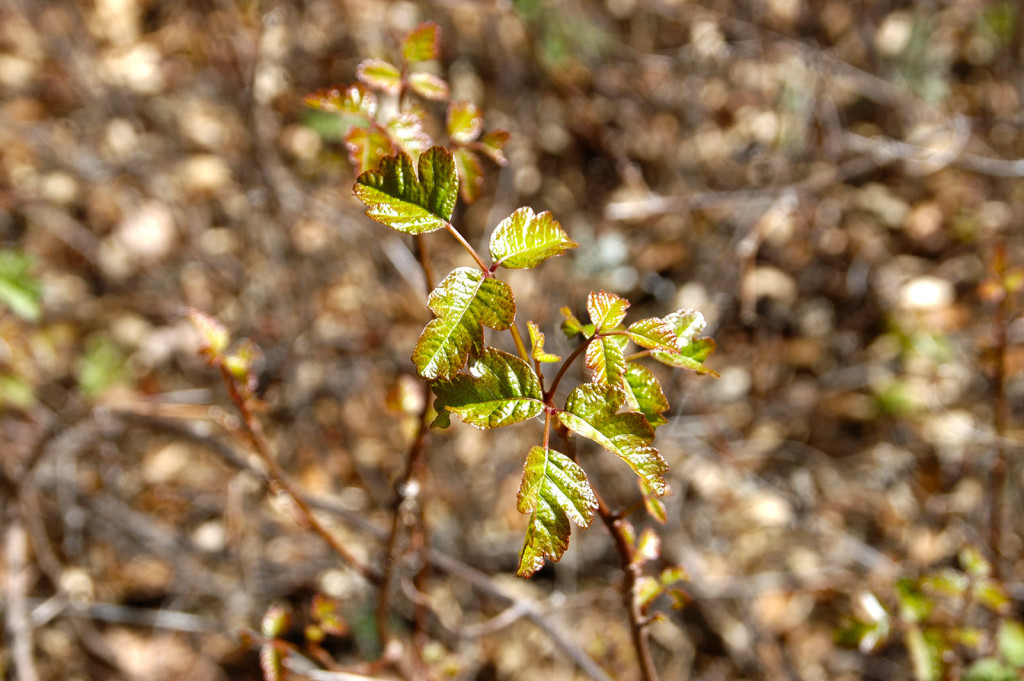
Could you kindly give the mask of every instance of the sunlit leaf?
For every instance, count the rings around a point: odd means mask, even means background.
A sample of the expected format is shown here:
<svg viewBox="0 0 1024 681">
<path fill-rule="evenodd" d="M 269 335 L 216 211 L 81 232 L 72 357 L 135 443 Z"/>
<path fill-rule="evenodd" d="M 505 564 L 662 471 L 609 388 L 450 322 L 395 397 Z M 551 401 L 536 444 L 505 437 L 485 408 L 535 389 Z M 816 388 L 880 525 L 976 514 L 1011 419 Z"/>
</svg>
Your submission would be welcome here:
<svg viewBox="0 0 1024 681">
<path fill-rule="evenodd" d="M 109 387 L 124 380 L 129 376 L 127 359 L 123 351 L 109 339 L 101 335 L 95 335 L 90 338 L 84 353 L 79 357 L 77 377 L 81 392 L 88 397 L 98 397 Z"/>
<path fill-rule="evenodd" d="M 663 585 L 656 579 L 650 576 L 640 576 L 634 584 L 634 600 L 643 613 L 664 591 Z"/>
<path fill-rule="evenodd" d="M 509 425 L 537 416 L 544 408 L 539 380 L 531 367 L 518 357 L 494 348 L 486 348 L 480 357 L 469 363 L 468 374 L 460 374 L 451 379 L 435 381 L 431 386 L 436 396 L 434 407 L 439 414 L 444 411 L 456 413 L 466 424 L 485 429 Z"/>
<path fill-rule="evenodd" d="M 993 579 L 984 578 L 974 582 L 972 586 L 972 592 L 974 599 L 982 605 L 995 612 L 999 613 L 1005 611 L 1009 604 L 1010 600 L 1001 584 Z"/>
<path fill-rule="evenodd" d="M 415 234 L 429 232 L 444 228 L 448 223 L 457 200 L 458 178 L 453 157 L 445 148 L 434 146 L 419 157 L 418 176 L 410 157 L 403 152 L 384 158 L 377 169 L 365 172 L 358 176 L 354 191 L 356 195 L 366 206 L 366 213 L 370 218 L 403 232 Z"/>
<path fill-rule="evenodd" d="M 186 313 L 189 320 L 200 335 L 201 343 L 200 353 L 210 361 L 218 360 L 227 348 L 230 341 L 229 331 L 215 317 L 208 315 L 193 308 L 189 308 Z"/>
<path fill-rule="evenodd" d="M 655 350 L 651 351 L 651 357 L 667 365 L 691 370 L 701 374 L 717 376 L 718 374 L 704 365 L 705 360 L 712 354 L 715 348 L 715 343 L 712 339 L 695 337 L 705 328 L 706 323 L 700 312 L 693 310 L 681 310 L 666 316 L 664 320 L 674 332 L 678 340 L 674 351 L 670 352 Z"/>
<path fill-rule="evenodd" d="M 613 330 L 622 322 L 630 305 L 629 301 L 614 294 L 604 291 L 593 291 L 588 294 L 587 303 L 587 308 L 596 333 Z"/>
<path fill-rule="evenodd" d="M 357 66 L 356 75 L 359 80 L 370 87 L 391 94 L 398 94 L 401 89 L 401 71 L 397 66 L 381 59 L 367 59 Z"/>
<path fill-rule="evenodd" d="M 1010 663 L 1024 670 L 1024 627 L 1019 621 L 1010 619 L 1003 619 L 1000 623 L 997 636 L 997 644 L 1000 654 Z"/>
<path fill-rule="evenodd" d="M 627 334 L 632 341 L 643 348 L 660 350 L 672 352 L 678 348 L 679 340 L 670 324 L 661 318 L 650 318 L 637 321 L 628 327 Z"/>
<path fill-rule="evenodd" d="M 354 84 L 343 88 L 337 86 L 330 88 L 322 89 L 307 95 L 304 99 L 305 105 L 330 113 L 339 113 L 360 114 L 372 119 L 377 111 L 376 95 L 361 84 Z"/>
<path fill-rule="evenodd" d="M 546 211 L 536 215 L 530 207 L 521 207 L 500 223 L 492 233 L 490 240 L 490 253 L 494 263 L 507 268 L 533 268 L 548 258 L 560 255 L 578 245 L 571 240 L 551 214 Z"/>
<path fill-rule="evenodd" d="M 662 414 L 670 405 L 663 391 L 660 383 L 652 371 L 643 365 L 631 362 L 626 368 L 624 389 L 629 391 L 640 412 L 644 414 L 653 429 L 668 422 Z"/>
<path fill-rule="evenodd" d="M 664 585 L 667 586 L 683 581 L 688 580 L 689 576 L 686 570 L 681 566 L 671 566 L 662 570 L 659 577 L 660 582 Z"/>
<path fill-rule="evenodd" d="M 909 622 L 921 622 L 925 620 L 933 607 L 933 601 L 925 596 L 917 587 L 913 580 L 902 578 L 897 581 L 896 586 L 897 599 L 901 618 Z"/>
<path fill-rule="evenodd" d="M 430 21 L 418 25 L 409 32 L 401 41 L 401 50 L 404 61 L 410 63 L 432 60 L 438 57 L 440 42 L 440 29 L 435 22 Z"/>
<path fill-rule="evenodd" d="M 394 152 L 390 137 L 375 125 L 369 127 L 353 127 L 345 134 L 345 144 L 351 162 L 358 173 L 362 173 L 377 168 L 383 159 Z"/>
<path fill-rule="evenodd" d="M 34 321 L 39 319 L 41 312 L 40 302 L 42 290 L 38 282 L 30 273 L 33 263 L 32 258 L 22 253 L 11 250 L 2 250 L 0 254 L 0 302 L 6 306 L 17 315 L 27 320 Z"/>
<path fill-rule="evenodd" d="M 667 514 L 664 502 L 659 498 L 655 496 L 653 491 L 643 478 L 637 478 L 638 483 L 641 491 L 645 509 L 652 519 L 661 524 L 667 523 Z"/>
<path fill-rule="evenodd" d="M 958 597 L 962 596 L 970 586 L 970 578 L 964 573 L 951 568 L 947 568 L 922 578 L 921 583 L 922 587 L 936 593 L 947 596 Z"/>
<path fill-rule="evenodd" d="M 661 556 L 661 539 L 655 531 L 651 527 L 647 527 L 643 531 L 640 536 L 634 552 L 633 563 L 639 565 L 656 560 Z"/>
<path fill-rule="evenodd" d="M 994 657 L 985 657 L 974 661 L 967 669 L 963 676 L 961 681 L 1020 681 L 1018 671 L 1011 666 Z"/>
<path fill-rule="evenodd" d="M 475 202 L 481 194 L 483 187 L 483 172 L 479 157 L 473 152 L 465 148 L 459 148 L 453 151 L 460 180 L 460 194 L 467 205 Z"/>
<path fill-rule="evenodd" d="M 474 145 L 477 148 L 488 156 L 498 165 L 505 166 L 508 162 L 506 155 L 504 153 L 504 148 L 510 138 L 510 134 L 507 130 L 497 129 L 484 134 Z"/>
<path fill-rule="evenodd" d="M 427 99 L 435 101 L 445 101 L 449 96 L 449 85 L 445 80 L 433 74 L 425 72 L 417 72 L 408 75 L 408 82 L 411 89 L 417 94 Z"/>
<path fill-rule="evenodd" d="M 281 605 L 271 605 L 265 612 L 261 620 L 260 630 L 262 635 L 267 638 L 277 638 L 282 636 L 287 629 L 291 621 L 290 615 Z"/>
<path fill-rule="evenodd" d="M 452 142 L 459 145 L 467 144 L 477 139 L 483 128 L 483 118 L 477 106 L 471 102 L 461 101 L 452 101 L 448 107 L 446 119 L 447 132 Z"/>
<path fill-rule="evenodd" d="M 546 352 L 544 348 L 545 336 L 540 330 L 539 326 L 534 321 L 528 321 L 527 324 L 531 342 L 531 354 L 533 358 L 540 362 L 550 363 L 557 362 L 561 359 L 558 355 Z"/>
<path fill-rule="evenodd" d="M 560 420 L 566 427 L 580 435 L 596 442 L 621 458 L 641 477 L 646 481 L 656 495 L 663 495 L 666 488 L 663 476 L 668 467 L 658 450 L 651 445 L 655 433 L 642 413 L 636 412 L 618 413 L 625 401 L 624 392 L 617 387 L 589 383 L 578 386 L 568 397 L 564 412 L 559 413 Z"/>
<path fill-rule="evenodd" d="M 597 502 L 582 468 L 562 453 L 538 446 L 532 448 L 527 458 L 518 495 L 517 509 L 523 514 L 530 514 L 523 548 L 521 552 L 517 575 L 527 578 L 543 566 L 545 557 L 557 562 L 566 551 L 571 530 L 570 521 L 582 527 L 590 526 L 597 508 Z"/>
<path fill-rule="evenodd" d="M 620 343 L 614 338 L 597 336 L 590 341 L 585 352 L 585 363 L 592 373 L 592 380 L 596 383 L 613 386 L 619 386 L 626 370 L 626 363 Z"/>
<path fill-rule="evenodd" d="M 585 329 L 585 325 L 578 319 L 574 315 L 567 306 L 563 306 L 560 311 L 565 318 L 561 325 L 561 329 L 566 336 L 571 339 L 578 335 L 582 334 L 588 337 L 593 334 L 593 328 L 591 324 L 589 332 Z"/>
<path fill-rule="evenodd" d="M 341 603 L 335 599 L 329 598 L 320 594 L 315 594 L 312 600 L 310 608 L 311 616 L 323 632 L 335 636 L 344 636 L 349 629 L 341 613 Z"/>
<path fill-rule="evenodd" d="M 259 659 L 264 681 L 282 681 L 284 678 L 284 671 L 283 662 L 284 656 L 282 652 L 272 645 L 262 645 L 259 654 Z"/>
<path fill-rule="evenodd" d="M 402 150 L 412 156 L 416 156 L 427 150 L 432 144 L 430 137 L 423 128 L 422 120 L 419 116 L 412 114 L 402 114 L 391 119 L 386 125 L 386 129 L 394 143 Z"/>
<path fill-rule="evenodd" d="M 972 546 L 967 546 L 959 552 L 959 560 L 965 571 L 969 574 L 976 577 L 988 577 L 991 573 L 991 564 L 981 553 L 978 549 Z"/>
<path fill-rule="evenodd" d="M 512 292 L 507 284 L 476 269 L 463 267 L 452 271 L 428 296 L 428 306 L 438 316 L 426 326 L 413 352 L 412 359 L 421 377 L 432 379 L 452 379 L 462 368 L 470 357 L 478 357 L 483 350 L 483 325 L 499 330 L 508 328 L 514 319 L 515 305 Z"/>
</svg>

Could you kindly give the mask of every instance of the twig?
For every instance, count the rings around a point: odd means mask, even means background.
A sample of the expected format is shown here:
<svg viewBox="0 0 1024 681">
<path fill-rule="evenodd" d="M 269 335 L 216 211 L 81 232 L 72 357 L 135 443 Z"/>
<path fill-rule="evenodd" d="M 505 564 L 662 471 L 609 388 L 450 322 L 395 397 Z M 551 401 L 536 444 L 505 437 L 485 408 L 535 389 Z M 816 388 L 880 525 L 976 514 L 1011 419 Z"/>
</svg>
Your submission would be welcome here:
<svg viewBox="0 0 1024 681">
<path fill-rule="evenodd" d="M 28 537 L 20 519 L 15 517 L 10 522 L 6 535 L 5 544 L 7 581 L 6 596 L 8 601 L 6 611 L 6 627 L 12 640 L 11 645 L 15 676 L 22 681 L 38 681 L 39 677 L 35 666 L 33 654 L 33 627 L 28 608 L 26 597 L 30 584 L 30 575 L 28 561 Z"/>
<path fill-rule="evenodd" d="M 220 368 L 222 377 L 229 391 L 230 397 L 241 415 L 245 434 L 250 444 L 266 466 L 271 481 L 288 495 L 293 501 L 303 519 L 335 552 L 341 558 L 371 583 L 380 584 L 383 576 L 379 570 L 360 561 L 329 531 L 315 515 L 302 496 L 289 480 L 274 457 L 260 423 L 249 407 L 247 401 L 240 392 L 235 379 L 225 365 L 221 364 Z"/>
</svg>

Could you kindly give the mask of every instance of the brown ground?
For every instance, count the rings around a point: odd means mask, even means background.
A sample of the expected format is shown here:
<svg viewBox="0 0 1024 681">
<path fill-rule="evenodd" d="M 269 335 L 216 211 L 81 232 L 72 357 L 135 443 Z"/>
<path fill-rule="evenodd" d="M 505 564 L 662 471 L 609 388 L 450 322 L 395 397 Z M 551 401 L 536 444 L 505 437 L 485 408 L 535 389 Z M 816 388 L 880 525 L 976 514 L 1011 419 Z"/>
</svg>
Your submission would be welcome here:
<svg viewBox="0 0 1024 681">
<path fill-rule="evenodd" d="M 662 679 L 912 679 L 911 663 L 899 637 L 870 655 L 837 646 L 832 635 L 870 589 L 891 605 L 895 578 L 953 565 L 965 545 L 991 554 L 992 469 L 1001 450 L 1010 461 L 1006 519 L 1020 517 L 1020 425 L 1024 416 L 1024 325 L 1008 318 L 1004 420 L 999 423 L 997 307 L 977 293 L 998 243 L 1006 244 L 1010 263 L 1024 264 L 1024 169 L 1002 159 L 1023 158 L 1021 32 L 1011 2 L 564 0 L 232 2 L 228 0 L 0 1 L 0 248 L 29 254 L 42 289 L 41 315 L 33 322 L 0 306 L 0 511 L 3 515 L 0 676 L 30 679 L 257 679 L 257 654 L 237 637 L 277 601 L 303 612 L 316 591 L 340 598 L 351 633 L 329 642 L 333 656 L 349 671 L 376 656 L 375 591 L 295 522 L 286 500 L 269 492 L 243 442 L 229 435 L 233 411 L 219 378 L 196 354 L 198 340 L 181 313 L 187 305 L 209 312 L 262 348 L 263 421 L 281 466 L 314 498 L 351 551 L 375 564 L 415 422 L 385 408 L 386 394 L 413 372 L 408 354 L 428 315 L 407 239 L 366 219 L 351 193 L 352 171 L 329 120 L 311 117 L 302 94 L 351 79 L 362 57 L 391 55 L 397 35 L 431 18 L 444 28 L 441 69 L 459 97 L 480 102 L 490 125 L 511 129 L 508 167 L 487 166 L 486 197 L 455 218 L 473 244 L 520 204 L 552 211 L 581 248 L 530 273 L 511 277 L 524 319 L 539 321 L 557 353 L 572 350 L 556 329 L 562 304 L 581 312 L 587 291 L 602 287 L 630 298 L 639 316 L 693 306 L 704 312 L 719 349 L 710 361 L 720 380 L 660 372 L 674 407 L 656 442 L 672 467 L 663 561 L 686 566 L 692 603 L 651 628 Z M 559 641 L 527 617 L 493 621 L 515 596 L 619 680 L 638 678 L 616 585 L 620 572 L 606 531 L 576 531 L 564 560 L 527 583 L 512 577 L 525 523 L 514 502 L 524 454 L 541 432 L 537 423 L 486 434 L 460 424 L 432 436 L 422 499 L 439 564 L 425 587 L 431 610 L 425 654 L 438 679 L 585 679 Z M 639 497 L 622 464 L 595 453 L 585 460 L 606 497 L 624 507 Z M 1006 521 L 999 565 L 1009 591 L 1021 595 L 1020 525 Z M 429 239 L 438 270 L 466 262 L 458 248 L 439 236 Z M 395 629 L 408 630 L 411 591 L 397 586 Z M 412 550 L 395 573 L 409 581 L 419 554 Z M 489 576 L 484 586 L 471 584 L 465 565 Z"/>
</svg>

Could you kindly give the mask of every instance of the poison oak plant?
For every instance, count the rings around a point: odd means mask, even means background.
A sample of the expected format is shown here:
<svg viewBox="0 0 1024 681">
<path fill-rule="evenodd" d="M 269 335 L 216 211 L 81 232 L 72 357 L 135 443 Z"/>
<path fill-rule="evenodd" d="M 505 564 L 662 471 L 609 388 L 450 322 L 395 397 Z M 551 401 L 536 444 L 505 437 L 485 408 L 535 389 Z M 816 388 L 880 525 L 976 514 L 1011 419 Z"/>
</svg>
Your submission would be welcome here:
<svg viewBox="0 0 1024 681">
<path fill-rule="evenodd" d="M 669 404 L 657 377 L 645 363 L 649 360 L 707 375 L 716 375 L 704 363 L 715 347 L 714 340 L 700 336 L 706 324 L 699 311 L 683 310 L 626 323 L 629 301 L 609 291 L 591 291 L 585 301 L 587 322 L 563 307 L 562 332 L 579 343 L 565 360 L 545 350 L 545 337 L 537 323 L 526 320 L 527 339 L 521 334 L 522 317 L 513 290 L 502 277 L 510 269 L 533 269 L 577 246 L 552 215 L 523 206 L 494 226 L 486 255 L 477 252 L 451 222 L 457 200 L 474 201 L 481 187 L 481 154 L 503 165 L 507 131 L 484 132 L 483 118 L 474 104 L 448 101 L 447 82 L 418 68 L 438 56 L 438 26 L 427 22 L 402 39 L 400 64 L 370 58 L 357 67 L 358 84 L 326 89 L 306 97 L 308 105 L 338 115 L 349 156 L 358 174 L 353 190 L 370 219 L 414 237 L 428 279 L 431 271 L 420 239 L 428 232 L 446 231 L 468 252 L 473 264 L 454 269 L 432 288 L 426 303 L 434 315 L 411 350 L 412 365 L 434 397 L 432 420 L 424 408 L 421 431 L 410 451 L 406 477 L 395 486 L 402 498 L 421 460 L 428 427 L 448 428 L 452 414 L 477 429 L 495 429 L 543 417 L 543 438 L 527 452 L 507 452 L 524 458 L 524 471 L 515 503 L 527 520 L 516 574 L 531 577 L 547 560 L 558 561 L 567 549 L 573 524 L 586 528 L 599 516 L 611 534 L 625 575 L 622 591 L 643 679 L 657 679 L 647 640 L 648 609 L 663 593 L 681 605 L 686 595 L 674 585 L 686 576 L 674 566 L 646 576 L 645 567 L 660 558 L 660 539 L 651 527 L 638 535 L 623 511 L 611 510 L 597 494 L 575 452 L 575 436 L 587 438 L 620 459 L 638 479 L 646 508 L 654 519 L 664 523 L 667 462 L 654 445 L 655 429 L 664 423 Z M 251 349 L 228 352 L 227 336 L 215 320 L 194 312 L 191 316 L 206 340 L 206 357 L 220 369 L 254 449 L 267 449 L 252 408 Z M 383 573 L 359 564 L 342 546 L 332 543 L 334 550 L 380 588 L 378 634 L 385 657 L 389 636 L 389 580 L 400 509 L 397 505 Z M 277 641 L 282 626 L 264 627 L 262 646 L 265 676 L 278 679 L 288 647 Z M 434 144 L 426 132 L 426 111 L 416 98 L 446 102 L 447 146 Z M 277 469 L 269 452 L 261 451 L 272 476 L 296 502 L 306 522 L 332 542 Z M 590 381 L 573 388 L 563 402 L 555 401 L 568 370 L 579 360 L 586 364 Z M 505 352 L 489 343 L 484 328 L 509 333 L 516 353 Z"/>
</svg>

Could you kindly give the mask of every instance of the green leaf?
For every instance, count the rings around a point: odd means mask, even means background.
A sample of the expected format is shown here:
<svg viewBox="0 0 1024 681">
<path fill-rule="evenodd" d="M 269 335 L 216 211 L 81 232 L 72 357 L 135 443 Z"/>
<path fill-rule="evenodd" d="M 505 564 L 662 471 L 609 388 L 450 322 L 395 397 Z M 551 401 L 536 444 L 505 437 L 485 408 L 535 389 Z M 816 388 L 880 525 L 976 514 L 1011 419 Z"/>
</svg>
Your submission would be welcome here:
<svg viewBox="0 0 1024 681">
<path fill-rule="evenodd" d="M 358 173 L 362 173 L 377 168 L 381 160 L 394 152 L 390 137 L 379 128 L 375 126 L 369 127 L 352 127 L 345 136 L 345 145 L 349 154 L 349 159 Z"/>
<path fill-rule="evenodd" d="M 709 338 L 695 338 L 707 326 L 702 314 L 694 310 L 679 310 L 663 318 L 678 338 L 675 350 L 670 352 L 655 350 L 651 352 L 651 356 L 658 361 L 673 367 L 688 369 L 701 374 L 717 376 L 716 372 L 704 366 L 704 362 L 715 350 L 715 342 Z"/>
<path fill-rule="evenodd" d="M 401 41 L 401 52 L 405 63 L 413 63 L 432 60 L 439 55 L 440 29 L 435 22 L 429 21 L 414 27 Z"/>
<path fill-rule="evenodd" d="M 585 352 L 585 363 L 592 373 L 592 380 L 596 383 L 613 386 L 619 386 L 626 370 L 626 363 L 621 345 L 614 337 L 596 336 L 590 340 Z"/>
<path fill-rule="evenodd" d="M 417 94 L 429 100 L 438 101 L 445 101 L 449 96 L 449 85 L 445 80 L 433 74 L 425 72 L 418 72 L 409 74 L 408 81 L 410 88 Z"/>
<path fill-rule="evenodd" d="M 330 113 L 345 113 L 362 115 L 369 119 L 373 118 L 377 110 L 376 95 L 361 84 L 353 84 L 343 89 L 338 87 L 322 89 L 307 95 L 304 99 L 305 105 Z"/>
<path fill-rule="evenodd" d="M 667 512 L 663 501 L 654 495 L 653 491 L 643 478 L 637 478 L 638 484 L 640 488 L 646 512 L 658 523 L 664 525 L 667 521 Z"/>
<path fill-rule="evenodd" d="M 641 576 L 634 582 L 634 601 L 641 610 L 641 612 L 646 612 L 647 608 L 664 592 L 664 587 L 658 580 L 650 576 Z"/>
<path fill-rule="evenodd" d="M 99 396 L 108 388 L 127 379 L 129 375 L 127 360 L 122 350 L 105 336 L 95 335 L 89 339 L 85 352 L 79 357 L 77 377 L 81 392 L 85 395 L 92 398 Z"/>
<path fill-rule="evenodd" d="M 632 561 L 633 565 L 641 565 L 658 559 L 661 554 L 661 539 L 655 531 L 651 527 L 647 527 L 642 532 L 637 543 Z"/>
<path fill-rule="evenodd" d="M 215 317 L 208 315 L 193 308 L 189 308 L 186 313 L 189 320 L 200 335 L 201 341 L 200 353 L 211 362 L 221 359 L 230 342 L 230 335 L 226 328 Z"/>
<path fill-rule="evenodd" d="M 987 578 L 983 578 L 975 582 L 972 587 L 972 593 L 975 600 L 992 611 L 998 613 L 1004 612 L 1010 601 L 1001 584 L 995 580 Z"/>
<path fill-rule="evenodd" d="M 532 268 L 549 258 L 562 254 L 578 245 L 568 237 L 551 213 L 546 211 L 536 215 L 530 207 L 521 207 L 500 223 L 493 232 L 490 239 L 490 253 L 494 264 L 509 268 Z"/>
<path fill-rule="evenodd" d="M 998 651 L 1011 664 L 1019 668 L 1024 668 L 1024 627 L 1020 622 L 1010 619 L 1005 619 L 1000 622 L 997 638 Z"/>
<path fill-rule="evenodd" d="M 674 352 L 678 346 L 679 340 L 670 324 L 661 318 L 650 318 L 635 322 L 628 327 L 627 334 L 632 341 L 643 348 Z"/>
<path fill-rule="evenodd" d="M 570 521 L 582 527 L 589 527 L 597 508 L 597 501 L 582 468 L 562 453 L 536 446 L 531 449 L 525 464 L 523 477 L 518 493 L 517 510 L 530 516 L 517 572 L 520 577 L 529 577 L 543 566 L 545 557 L 557 562 L 567 549 L 571 528 Z"/>
<path fill-rule="evenodd" d="M 570 339 L 581 334 L 588 337 L 593 333 L 592 324 L 589 333 L 585 330 L 585 326 L 581 321 L 576 318 L 567 306 L 563 306 L 560 311 L 565 318 L 561 325 L 562 332 Z"/>
<path fill-rule="evenodd" d="M 41 287 L 36 279 L 30 273 L 33 263 L 32 258 L 22 253 L 11 250 L 2 250 L 0 254 L 0 303 L 4 304 L 18 316 L 30 321 L 37 321 L 41 314 Z"/>
<path fill-rule="evenodd" d="M 645 480 L 655 494 L 660 495 L 664 494 L 666 487 L 663 475 L 669 468 L 658 450 L 651 445 L 655 433 L 642 413 L 636 412 L 617 413 L 626 400 L 621 388 L 590 383 L 578 386 L 568 397 L 564 412 L 559 413 L 559 419 L 566 427 L 580 435 L 596 442 L 621 458 L 641 477 Z"/>
<path fill-rule="evenodd" d="M 276 604 L 269 607 L 264 614 L 261 620 L 260 630 L 262 635 L 267 638 L 279 638 L 285 633 L 291 621 L 291 615 L 281 606 Z"/>
<path fill-rule="evenodd" d="M 974 661 L 968 668 L 963 677 L 963 681 L 1019 681 L 1019 676 L 1017 672 L 1013 667 L 1002 662 L 994 657 L 986 657 Z"/>
<path fill-rule="evenodd" d="M 922 587 L 941 595 L 953 597 L 962 597 L 970 585 L 970 578 L 964 573 L 952 568 L 946 568 L 921 579 Z"/>
<path fill-rule="evenodd" d="M 264 681 L 281 681 L 285 678 L 284 673 L 284 654 L 274 646 L 269 644 L 261 646 L 259 654 L 259 659 Z"/>
<path fill-rule="evenodd" d="M 399 148 L 412 156 L 419 155 L 428 149 L 432 143 L 430 137 L 423 128 L 421 117 L 413 114 L 405 113 L 394 117 L 387 123 L 386 128 L 392 140 Z"/>
<path fill-rule="evenodd" d="M 413 352 L 412 359 L 420 376 L 429 379 L 451 379 L 460 371 L 470 357 L 478 357 L 483 351 L 483 325 L 498 330 L 509 328 L 515 316 L 515 305 L 512 292 L 507 284 L 476 269 L 464 267 L 453 270 L 428 296 L 428 306 L 438 316 L 426 326 Z"/>
<path fill-rule="evenodd" d="M 365 172 L 358 176 L 354 190 L 355 194 L 367 207 L 366 213 L 368 217 L 403 232 L 414 234 L 429 232 L 444 228 L 450 219 L 457 199 L 458 179 L 453 157 L 446 148 L 435 146 L 421 155 L 418 164 L 419 175 L 414 171 L 411 158 L 403 152 L 384 158 L 377 169 Z"/>
<path fill-rule="evenodd" d="M 357 66 L 356 75 L 359 80 L 370 87 L 391 94 L 398 94 L 401 90 L 401 71 L 397 66 L 381 59 L 367 59 Z"/>
<path fill-rule="evenodd" d="M 624 388 L 629 391 L 640 412 L 644 414 L 653 429 L 668 422 L 662 415 L 670 406 L 668 401 L 657 378 L 651 370 L 644 366 L 636 363 L 629 363 L 626 370 Z"/>
<path fill-rule="evenodd" d="M 454 151 L 454 155 L 460 183 L 460 195 L 467 204 L 473 203 L 480 196 L 483 186 L 483 171 L 479 157 L 475 153 L 464 148 L 459 148 Z"/>
<path fill-rule="evenodd" d="M 560 361 L 560 356 L 551 353 L 547 353 L 544 348 L 545 336 L 540 330 L 538 325 L 532 321 L 528 321 L 527 324 L 530 337 L 532 350 L 531 353 L 533 358 L 540 362 L 551 363 Z"/>
<path fill-rule="evenodd" d="M 614 294 L 604 291 L 593 291 L 588 294 L 587 307 L 590 318 L 595 327 L 595 333 L 614 330 L 623 320 L 630 305 L 629 301 Z"/>
<path fill-rule="evenodd" d="M 922 594 L 912 579 L 902 578 L 897 581 L 895 587 L 900 615 L 902 619 L 908 622 L 922 622 L 927 618 L 933 607 L 933 601 Z"/>
<path fill-rule="evenodd" d="M 452 142 L 458 145 L 464 145 L 473 142 L 481 133 L 483 126 L 483 118 L 475 104 L 465 101 L 451 101 L 448 107 L 446 119 L 447 132 Z"/>
<path fill-rule="evenodd" d="M 505 166 L 508 162 L 507 158 L 504 153 L 504 148 L 510 138 L 510 134 L 507 130 L 497 129 L 484 134 L 475 145 L 477 148 L 488 156 L 496 163 L 501 166 Z"/>
<path fill-rule="evenodd" d="M 463 422 L 481 429 L 486 429 L 509 425 L 535 417 L 543 411 L 542 393 L 538 377 L 527 363 L 515 356 L 494 348 L 486 348 L 481 356 L 469 364 L 468 374 L 460 374 L 451 379 L 436 381 L 430 385 L 436 397 L 434 408 L 439 414 L 445 411 L 456 413 Z"/>
</svg>

